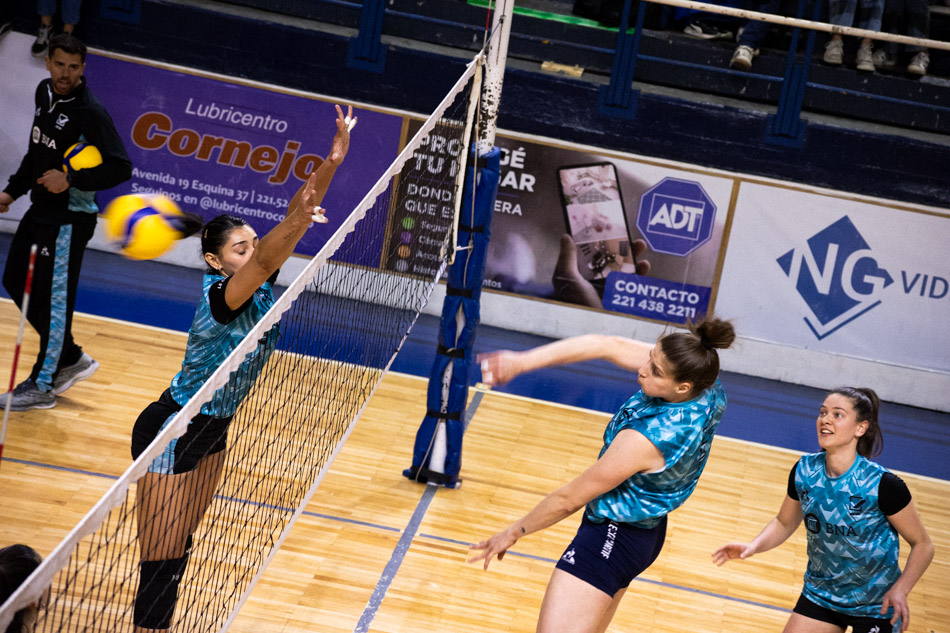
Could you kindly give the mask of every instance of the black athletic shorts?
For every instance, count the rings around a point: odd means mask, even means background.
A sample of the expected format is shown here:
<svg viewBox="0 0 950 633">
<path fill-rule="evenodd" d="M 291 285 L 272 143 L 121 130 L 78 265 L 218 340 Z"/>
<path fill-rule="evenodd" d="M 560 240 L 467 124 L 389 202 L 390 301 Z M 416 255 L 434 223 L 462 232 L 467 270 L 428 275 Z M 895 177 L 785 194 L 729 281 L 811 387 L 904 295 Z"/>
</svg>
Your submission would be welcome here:
<svg viewBox="0 0 950 633">
<path fill-rule="evenodd" d="M 584 581 L 612 597 L 621 589 L 627 587 L 633 579 L 649 567 L 659 555 L 665 540 L 667 521 L 665 515 L 657 526 L 647 529 L 639 528 L 627 523 L 608 521 L 597 523 L 590 521 L 585 515 L 575 537 L 558 562 L 556 567 Z"/>
<path fill-rule="evenodd" d="M 899 632 L 901 627 L 900 619 L 892 626 L 889 618 L 855 616 L 841 613 L 818 605 L 801 595 L 793 610 L 796 613 L 812 619 L 833 624 L 842 628 L 852 627 L 852 633 L 886 633 Z"/>
<path fill-rule="evenodd" d="M 203 414 L 199 414 L 192 419 L 185 434 L 171 441 L 162 453 L 149 466 L 149 471 L 164 474 L 180 474 L 194 470 L 202 458 L 226 449 L 228 427 L 232 417 L 218 418 Z M 158 401 L 151 403 L 139 416 L 135 423 L 132 434 L 131 451 L 133 459 L 137 458 L 148 446 L 181 408 L 171 396 L 167 388 Z"/>
</svg>

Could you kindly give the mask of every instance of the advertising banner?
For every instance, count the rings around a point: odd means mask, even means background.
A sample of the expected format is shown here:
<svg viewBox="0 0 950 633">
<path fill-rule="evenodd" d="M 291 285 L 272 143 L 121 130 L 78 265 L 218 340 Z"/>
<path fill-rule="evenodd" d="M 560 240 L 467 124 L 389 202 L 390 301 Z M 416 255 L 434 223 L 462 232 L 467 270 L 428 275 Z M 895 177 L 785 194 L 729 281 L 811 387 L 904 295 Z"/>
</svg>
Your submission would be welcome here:
<svg viewBox="0 0 950 633">
<path fill-rule="evenodd" d="M 735 318 L 743 336 L 910 367 L 950 372 L 950 337 L 946 326 L 950 319 L 950 263 L 946 246 L 950 241 L 950 216 L 892 207 L 847 198 L 760 184 L 741 184 L 717 301 L 720 313 Z"/>
<path fill-rule="evenodd" d="M 391 271 L 434 278 L 441 264 L 440 251 L 453 224 L 456 205 L 454 191 L 458 185 L 464 146 L 458 139 L 461 135 L 456 125 L 436 124 L 400 171 L 396 190 L 390 210 L 390 230 L 382 267 Z M 411 119 L 407 125 L 407 139 L 413 139 L 425 122 Z"/>
<path fill-rule="evenodd" d="M 733 179 L 568 148 L 529 142 L 498 136 L 495 143 L 502 149 L 502 171 L 483 286 L 517 294 L 594 307 L 677 324 L 700 319 L 709 310 L 712 290 L 717 281 L 717 266 L 734 183 Z"/>
<path fill-rule="evenodd" d="M 336 129 L 334 102 L 101 56 L 89 55 L 89 85 L 108 110 L 129 153 L 134 168 L 132 180 L 98 197 L 101 208 L 114 196 L 147 191 L 166 193 L 186 211 L 199 214 L 206 220 L 223 213 L 244 217 L 262 236 L 282 219 L 289 201 L 312 170 L 322 163 Z M 329 224 L 314 224 L 298 245 L 297 253 L 314 255 L 397 156 L 403 117 L 357 108 L 359 123 L 352 134 L 349 152 L 321 206 L 325 207 Z M 378 267 L 382 244 L 382 229 L 372 249 L 348 256 L 358 264 Z M 363 221 L 384 227 L 385 208 Z"/>
</svg>

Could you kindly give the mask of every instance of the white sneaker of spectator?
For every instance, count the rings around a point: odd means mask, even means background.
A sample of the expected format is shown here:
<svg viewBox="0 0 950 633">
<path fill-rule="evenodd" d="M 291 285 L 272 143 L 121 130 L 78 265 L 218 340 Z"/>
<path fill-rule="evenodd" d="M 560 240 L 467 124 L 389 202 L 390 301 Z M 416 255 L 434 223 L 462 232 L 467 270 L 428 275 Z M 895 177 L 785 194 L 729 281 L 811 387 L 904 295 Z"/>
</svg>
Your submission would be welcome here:
<svg viewBox="0 0 950 633">
<path fill-rule="evenodd" d="M 863 72 L 875 72 L 875 65 L 873 59 L 873 45 L 869 42 L 861 44 L 856 54 L 855 60 L 856 64 L 856 69 Z"/>
<path fill-rule="evenodd" d="M 928 67 L 930 62 L 928 51 L 919 51 L 914 57 L 907 67 L 909 73 L 922 76 L 927 74 Z"/>
<path fill-rule="evenodd" d="M 896 66 L 896 60 L 887 50 L 882 48 L 874 51 L 872 59 L 876 68 L 892 68 Z"/>
<path fill-rule="evenodd" d="M 825 50 L 823 57 L 823 62 L 830 65 L 841 65 L 843 62 L 843 42 L 839 39 L 833 39 L 826 43 Z"/>
<path fill-rule="evenodd" d="M 730 67 L 737 70 L 747 71 L 751 69 L 753 60 L 759 54 L 759 50 L 745 45 L 741 45 L 736 48 L 730 62 Z"/>
<path fill-rule="evenodd" d="M 683 32 L 692 37 L 711 40 L 716 39 L 732 39 L 733 35 L 731 31 L 722 28 L 713 23 L 708 22 L 701 20 L 694 20 L 685 27 Z"/>
</svg>

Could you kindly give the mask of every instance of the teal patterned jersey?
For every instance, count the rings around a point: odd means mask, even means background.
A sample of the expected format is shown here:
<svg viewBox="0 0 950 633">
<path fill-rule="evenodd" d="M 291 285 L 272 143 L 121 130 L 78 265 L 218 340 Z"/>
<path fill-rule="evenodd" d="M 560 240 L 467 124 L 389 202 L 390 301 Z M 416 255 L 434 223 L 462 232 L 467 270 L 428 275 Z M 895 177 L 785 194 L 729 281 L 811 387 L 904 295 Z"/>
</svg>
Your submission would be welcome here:
<svg viewBox="0 0 950 633">
<path fill-rule="evenodd" d="M 205 274 L 203 281 L 203 294 L 190 328 L 185 355 L 181 370 L 173 379 L 171 385 L 171 395 L 179 405 L 184 405 L 198 390 L 252 329 L 274 303 L 271 280 L 267 281 L 255 291 L 251 299 L 235 313 L 234 319 L 227 323 L 219 323 L 212 314 L 209 293 L 213 285 L 227 278 L 216 274 Z M 231 374 L 229 382 L 215 393 L 213 399 L 202 406 L 201 412 L 216 417 L 225 417 L 233 415 L 236 408 L 247 394 L 274 347 L 277 335 L 277 324 L 265 336 L 256 349 L 249 353 L 239 368 Z"/>
<path fill-rule="evenodd" d="M 665 460 L 665 467 L 661 472 L 635 474 L 614 489 L 592 500 L 586 508 L 587 517 L 596 522 L 608 520 L 630 523 L 643 528 L 654 527 L 667 514 L 684 503 L 693 491 L 704 468 L 715 432 L 726 408 L 726 395 L 718 379 L 715 383 L 694 399 L 680 403 L 672 403 L 647 396 L 641 391 L 629 399 L 609 422 L 604 434 L 604 446 L 599 455 L 604 453 L 621 430 L 630 429 L 640 432 L 659 449 Z"/>
<path fill-rule="evenodd" d="M 827 476 L 824 452 L 803 456 L 797 464 L 794 483 L 807 531 L 808 566 L 804 578 L 804 595 L 814 603 L 835 611 L 856 616 L 881 617 L 880 610 L 884 595 L 900 575 L 898 534 L 879 507 L 879 489 L 882 476 L 888 471 L 882 466 L 859 456 L 847 472 L 838 477 Z"/>
</svg>

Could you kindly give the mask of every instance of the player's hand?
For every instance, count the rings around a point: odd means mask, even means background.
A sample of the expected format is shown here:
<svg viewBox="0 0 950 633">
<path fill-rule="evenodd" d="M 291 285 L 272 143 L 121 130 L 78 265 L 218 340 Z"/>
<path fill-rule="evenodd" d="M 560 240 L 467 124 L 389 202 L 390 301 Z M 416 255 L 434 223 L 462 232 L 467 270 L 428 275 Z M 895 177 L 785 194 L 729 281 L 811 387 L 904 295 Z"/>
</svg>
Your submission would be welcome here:
<svg viewBox="0 0 950 633">
<path fill-rule="evenodd" d="M 9 206 L 13 203 L 14 199 L 11 195 L 5 192 L 0 192 L 0 214 L 5 213 L 9 211 Z"/>
<path fill-rule="evenodd" d="M 310 176 L 300 192 L 300 195 L 292 199 L 288 209 L 287 216 L 300 224 L 305 224 L 309 227 L 312 222 L 327 223 L 328 221 L 324 214 L 325 210 L 321 207 L 316 205 L 313 201 L 316 195 L 316 169 Z"/>
<path fill-rule="evenodd" d="M 505 350 L 500 351 L 478 354 L 476 359 L 480 366 L 482 377 L 482 382 L 491 386 L 499 386 L 508 382 L 522 373 L 519 353 Z"/>
<path fill-rule="evenodd" d="M 352 106 L 348 106 L 346 115 L 344 115 L 342 108 L 336 104 L 337 120 L 336 118 L 337 131 L 334 137 L 330 154 L 327 160 L 334 165 L 338 165 L 342 163 L 348 151 L 351 131 L 357 122 L 357 118 L 352 115 Z"/>
<path fill-rule="evenodd" d="M 896 583 L 884 596 L 880 612 L 883 617 L 891 606 L 894 610 L 893 615 L 890 620 L 891 626 L 896 623 L 899 617 L 901 621 L 901 632 L 908 630 L 910 617 L 906 591 L 902 591 Z"/>
<path fill-rule="evenodd" d="M 45 172 L 37 181 L 38 184 L 42 185 L 50 192 L 56 194 L 66 191 L 70 185 L 66 178 L 66 173 L 62 171 L 52 169 Z"/>
<path fill-rule="evenodd" d="M 720 566 L 729 560 L 736 559 L 745 559 L 753 555 L 756 552 L 750 543 L 731 543 L 722 546 L 712 554 L 712 560 L 718 566 Z"/>
<path fill-rule="evenodd" d="M 469 550 L 481 550 L 480 553 L 468 559 L 469 564 L 480 560 L 484 560 L 483 569 L 487 570 L 490 562 L 497 554 L 498 561 L 502 560 L 507 550 L 517 542 L 517 538 L 513 534 L 510 528 L 491 536 L 489 539 L 470 546 Z"/>
</svg>

